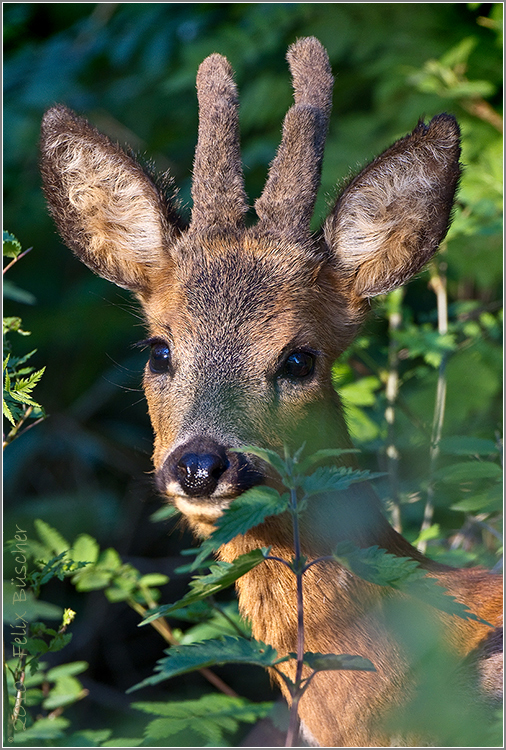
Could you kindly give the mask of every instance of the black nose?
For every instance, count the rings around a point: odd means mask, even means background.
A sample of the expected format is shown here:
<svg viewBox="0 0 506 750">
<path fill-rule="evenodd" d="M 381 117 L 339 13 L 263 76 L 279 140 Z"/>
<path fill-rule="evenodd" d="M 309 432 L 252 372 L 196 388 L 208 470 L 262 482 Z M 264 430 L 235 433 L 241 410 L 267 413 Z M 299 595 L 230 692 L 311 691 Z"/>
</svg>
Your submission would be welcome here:
<svg viewBox="0 0 506 750">
<path fill-rule="evenodd" d="M 221 477 L 228 468 L 229 463 L 225 455 L 221 455 L 217 453 L 204 453 L 188 452 L 183 455 L 177 463 L 176 468 L 177 477 L 182 488 L 187 495 L 191 497 L 199 497 L 208 496 L 212 494 L 216 488 Z"/>
</svg>

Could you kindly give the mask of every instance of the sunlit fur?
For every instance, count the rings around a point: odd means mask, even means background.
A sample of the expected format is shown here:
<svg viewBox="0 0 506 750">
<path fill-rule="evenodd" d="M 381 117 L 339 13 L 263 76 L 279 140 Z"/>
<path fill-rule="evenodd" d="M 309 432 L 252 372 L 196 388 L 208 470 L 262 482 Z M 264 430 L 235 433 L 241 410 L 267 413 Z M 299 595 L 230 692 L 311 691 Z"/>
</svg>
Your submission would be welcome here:
<svg viewBox="0 0 506 750">
<path fill-rule="evenodd" d="M 441 114 L 426 125 L 421 123 L 354 178 L 338 199 L 321 232 L 310 233 L 310 221 L 319 184 L 333 81 L 326 52 L 315 38 L 301 39 L 287 52 L 296 100 L 285 119 L 280 147 L 270 167 L 264 191 L 255 204 L 258 222 L 247 228 L 243 219 L 247 209 L 239 147 L 237 92 L 229 63 L 217 53 L 203 61 L 197 76 L 200 122 L 194 167 L 192 220 L 186 231 L 174 205 L 132 158 L 65 107 L 52 108 L 45 116 L 42 131 L 42 173 L 48 204 L 64 239 L 82 261 L 100 275 L 135 292 L 143 307 L 150 336 L 167 343 L 171 358 L 169 369 L 160 375 L 146 367 L 144 385 L 155 436 L 153 460 L 159 489 L 180 509 L 198 535 L 208 535 L 223 509 L 243 490 L 244 469 L 276 488 L 280 484 L 271 470 L 255 458 L 230 451 L 253 443 L 280 451 L 305 444 L 308 453 L 320 448 L 352 446 L 340 403 L 331 381 L 331 365 L 352 341 L 373 297 L 409 280 L 435 252 L 447 230 L 459 175 L 459 129 L 453 117 Z M 306 738 L 325 746 L 375 746 L 431 742 L 429 725 L 398 734 L 387 725 L 390 712 L 415 694 L 416 647 L 439 637 L 458 658 L 471 654 L 471 680 L 464 689 L 496 701 L 500 692 L 500 629 L 443 614 L 357 578 L 334 561 L 312 566 L 304 577 L 306 651 L 360 654 L 373 660 L 377 672 L 327 672 L 317 675 L 299 706 Z M 349 540 L 362 547 L 378 545 L 397 555 L 413 558 L 474 612 L 498 628 L 501 623 L 501 579 L 482 570 L 455 570 L 430 562 L 389 526 L 371 487 L 363 483 L 344 493 L 315 496 L 302 522 L 302 552 L 310 559 L 331 553 L 338 541 Z M 295 578 L 284 566 L 267 561 L 238 581 L 240 609 L 251 620 L 254 636 L 273 645 L 281 655 L 296 651 Z M 228 464 L 208 495 L 187 493 L 173 465 L 189 445 L 192 450 L 216 450 L 228 456 Z M 272 546 L 272 554 L 289 560 L 294 552 L 290 520 L 281 516 L 270 519 L 220 549 L 224 561 L 257 547 Z M 314 372 L 303 383 L 279 376 L 285 354 L 302 349 L 314 352 Z M 294 679 L 294 662 L 282 667 Z"/>
</svg>

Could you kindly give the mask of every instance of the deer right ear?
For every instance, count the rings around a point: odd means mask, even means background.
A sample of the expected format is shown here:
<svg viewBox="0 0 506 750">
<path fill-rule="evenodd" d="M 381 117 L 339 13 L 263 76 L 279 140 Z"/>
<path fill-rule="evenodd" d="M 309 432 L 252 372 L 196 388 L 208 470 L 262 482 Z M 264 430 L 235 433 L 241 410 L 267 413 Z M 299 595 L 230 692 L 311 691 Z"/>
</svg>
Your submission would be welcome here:
<svg viewBox="0 0 506 750">
<path fill-rule="evenodd" d="M 149 289 L 149 273 L 151 268 L 160 266 L 167 257 L 167 243 L 178 230 L 167 221 L 170 209 L 151 180 L 138 164 L 109 139 L 65 107 L 57 106 L 47 111 L 42 121 L 41 144 L 41 170 L 45 194 L 62 238 L 83 262 L 99 275 L 122 287 L 141 293 Z"/>
<path fill-rule="evenodd" d="M 353 289 L 358 298 L 366 298 L 385 293 L 402 284 L 418 272 L 435 252 L 447 232 L 455 193 L 459 178 L 460 135 L 457 123 L 451 115 L 438 115 L 427 125 L 421 122 L 413 132 L 397 142 L 362 171 L 348 186 L 338 200 L 325 225 L 325 238 L 331 253 L 331 262 L 339 273 L 352 280 Z"/>
</svg>

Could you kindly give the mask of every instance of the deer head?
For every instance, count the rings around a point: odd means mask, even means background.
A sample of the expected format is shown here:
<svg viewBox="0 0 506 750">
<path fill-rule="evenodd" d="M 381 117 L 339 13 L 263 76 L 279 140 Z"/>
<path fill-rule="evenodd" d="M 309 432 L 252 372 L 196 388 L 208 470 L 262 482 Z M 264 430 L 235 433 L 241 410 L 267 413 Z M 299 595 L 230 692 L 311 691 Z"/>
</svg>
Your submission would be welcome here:
<svg viewBox="0 0 506 750">
<path fill-rule="evenodd" d="M 427 125 L 422 122 L 354 177 L 335 203 L 321 231 L 311 234 L 310 223 L 318 188 L 331 104 L 333 81 L 326 51 L 314 37 L 297 41 L 288 51 L 295 101 L 285 118 L 280 147 L 271 165 L 263 193 L 255 204 L 257 223 L 246 227 L 247 200 L 244 189 L 239 144 L 237 91 L 227 59 L 214 53 L 199 66 L 197 84 L 200 117 L 192 190 L 193 205 L 190 225 L 185 228 L 174 203 L 132 157 L 64 106 L 53 107 L 44 115 L 41 146 L 44 190 L 60 233 L 74 253 L 97 274 L 134 293 L 141 302 L 149 330 L 150 358 L 145 370 L 144 385 L 155 436 L 154 461 L 158 486 L 188 518 L 196 530 L 204 534 L 233 498 L 258 482 L 270 482 L 266 468 L 256 458 L 230 450 L 252 442 L 281 450 L 285 444 L 311 447 L 348 447 L 350 442 L 339 401 L 331 382 L 331 365 L 352 340 L 372 298 L 401 285 L 422 268 L 446 234 L 459 172 L 459 129 L 453 117 L 440 114 Z"/>
</svg>

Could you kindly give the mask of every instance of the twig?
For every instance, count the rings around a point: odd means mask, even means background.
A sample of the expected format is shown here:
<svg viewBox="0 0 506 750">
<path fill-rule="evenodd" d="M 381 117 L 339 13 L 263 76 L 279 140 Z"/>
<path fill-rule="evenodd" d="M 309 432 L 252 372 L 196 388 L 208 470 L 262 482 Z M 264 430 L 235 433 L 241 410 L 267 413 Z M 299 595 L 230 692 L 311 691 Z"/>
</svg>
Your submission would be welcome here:
<svg viewBox="0 0 506 750">
<path fill-rule="evenodd" d="M 16 263 L 23 257 L 27 255 L 33 248 L 34 247 L 31 247 L 21 253 L 14 258 L 12 260 L 8 265 L 3 268 L 3 274 L 4 274 Z"/>
</svg>

